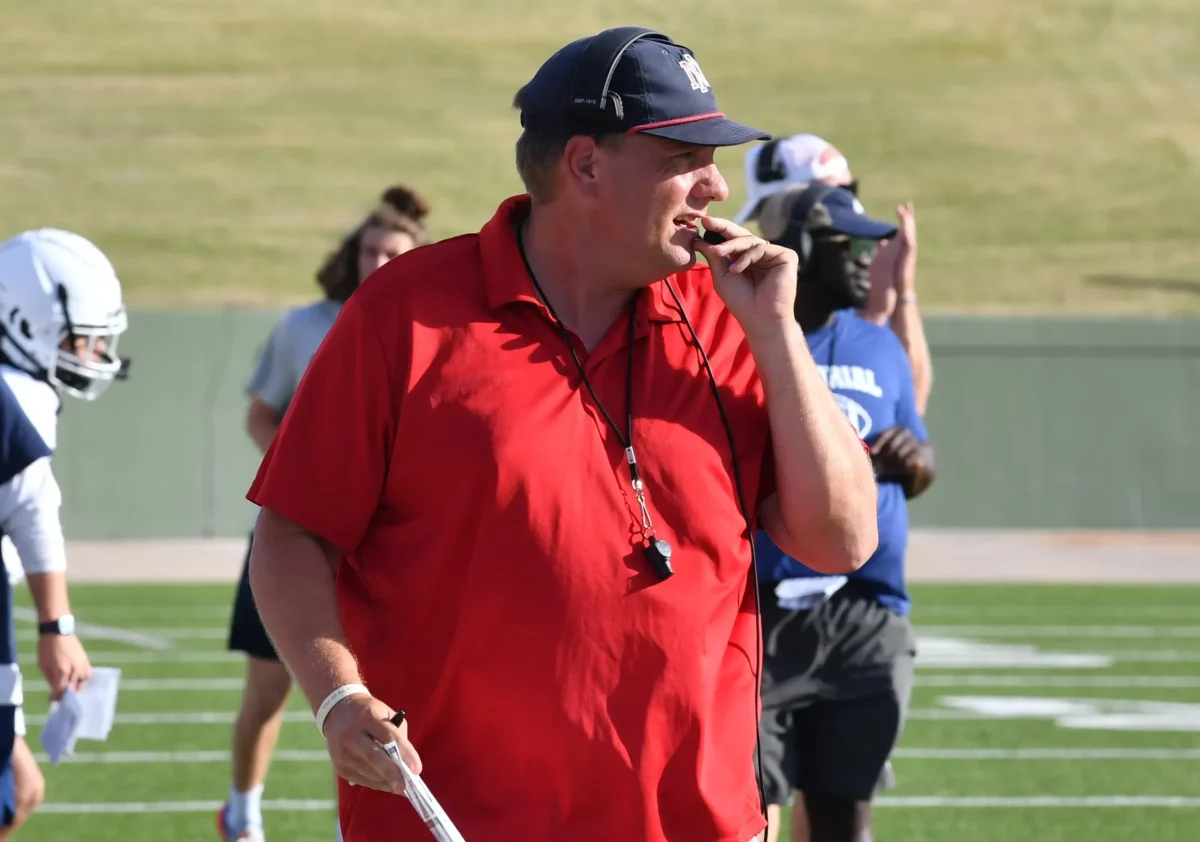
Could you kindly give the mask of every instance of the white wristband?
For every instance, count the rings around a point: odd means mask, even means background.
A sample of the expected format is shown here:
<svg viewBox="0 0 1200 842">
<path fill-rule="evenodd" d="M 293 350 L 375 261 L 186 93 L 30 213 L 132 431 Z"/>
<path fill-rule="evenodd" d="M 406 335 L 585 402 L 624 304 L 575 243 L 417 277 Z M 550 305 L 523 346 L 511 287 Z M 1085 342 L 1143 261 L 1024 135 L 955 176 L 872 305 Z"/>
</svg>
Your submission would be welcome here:
<svg viewBox="0 0 1200 842">
<path fill-rule="evenodd" d="M 333 707 L 339 702 L 352 695 L 370 695 L 368 688 L 361 684 L 347 684 L 337 688 L 328 695 L 318 708 L 316 715 L 316 725 L 320 733 L 324 736 L 324 727 L 325 721 Z"/>
</svg>

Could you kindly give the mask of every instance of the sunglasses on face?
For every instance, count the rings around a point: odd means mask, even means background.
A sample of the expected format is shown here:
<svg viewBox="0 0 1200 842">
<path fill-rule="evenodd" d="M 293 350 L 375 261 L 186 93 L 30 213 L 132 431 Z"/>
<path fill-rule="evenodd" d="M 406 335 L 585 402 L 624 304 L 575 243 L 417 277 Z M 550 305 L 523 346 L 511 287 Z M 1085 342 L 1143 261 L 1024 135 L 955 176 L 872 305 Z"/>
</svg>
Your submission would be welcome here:
<svg viewBox="0 0 1200 842">
<path fill-rule="evenodd" d="M 855 262 L 863 260 L 873 260 L 877 252 L 878 242 L 872 238 L 855 237 L 831 232 L 814 236 L 814 244 L 825 243 L 839 248 L 848 255 L 849 259 Z"/>
</svg>

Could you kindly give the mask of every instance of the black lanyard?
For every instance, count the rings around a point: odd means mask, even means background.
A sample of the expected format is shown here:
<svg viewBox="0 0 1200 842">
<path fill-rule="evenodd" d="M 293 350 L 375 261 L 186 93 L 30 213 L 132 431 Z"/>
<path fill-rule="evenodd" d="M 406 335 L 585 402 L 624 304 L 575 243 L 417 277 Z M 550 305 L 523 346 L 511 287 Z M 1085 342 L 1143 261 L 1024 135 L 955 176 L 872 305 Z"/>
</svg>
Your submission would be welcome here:
<svg viewBox="0 0 1200 842">
<path fill-rule="evenodd" d="M 657 538 L 647 505 L 643 481 L 641 480 L 632 440 L 633 432 L 633 395 L 636 311 L 640 293 L 636 294 L 630 303 L 628 321 L 628 356 L 626 382 L 626 430 L 623 434 L 598 397 L 579 358 L 569 332 L 555 311 L 548 297 L 538 282 L 526 255 L 520 230 L 516 234 L 517 244 L 526 270 L 533 285 L 544 303 L 569 350 L 582 380 L 605 420 L 623 446 L 631 477 L 631 482 L 640 510 L 643 533 L 647 542 L 643 551 L 660 578 L 665 579 L 674 573 L 670 563 L 672 549 L 666 541 Z"/>
</svg>

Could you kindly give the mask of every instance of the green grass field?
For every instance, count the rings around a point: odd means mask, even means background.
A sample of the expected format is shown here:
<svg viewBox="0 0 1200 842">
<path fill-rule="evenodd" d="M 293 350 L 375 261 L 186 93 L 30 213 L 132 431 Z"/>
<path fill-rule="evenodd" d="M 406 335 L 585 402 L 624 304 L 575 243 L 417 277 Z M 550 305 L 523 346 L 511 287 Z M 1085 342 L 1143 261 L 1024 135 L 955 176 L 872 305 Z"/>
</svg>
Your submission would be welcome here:
<svg viewBox="0 0 1200 842">
<path fill-rule="evenodd" d="M 862 179 L 867 207 L 885 217 L 900 200 L 915 200 L 920 228 L 922 300 L 929 309 L 1080 312 L 1200 312 L 1200 242 L 1194 233 L 1200 166 L 1200 4 L 1165 0 L 1131 3 L 1114 0 L 979 0 L 695 2 L 682 7 L 636 0 L 568 4 L 546 0 L 416 2 L 412 0 L 52 0 L 0 0 L 0 232 L 50 224 L 86 232 L 112 254 L 136 305 L 285 303 L 311 296 L 316 263 L 392 179 L 409 180 L 434 202 L 432 224 L 438 237 L 478 228 L 502 197 L 520 189 L 510 160 L 518 126 L 510 97 L 553 49 L 575 37 L 628 22 L 661 27 L 694 48 L 726 111 L 779 134 L 814 131 L 838 143 Z M 718 211 L 732 215 L 743 196 L 740 149 L 720 156 L 733 195 Z"/>
<path fill-rule="evenodd" d="M 1200 822 L 1200 625 L 1196 625 L 1200 589 L 1183 587 L 921 586 L 914 588 L 922 658 L 909 723 L 894 761 L 899 786 L 882 797 L 876 810 L 876 839 L 915 842 L 1011 842 L 1020 838 L 1048 842 L 1192 842 Z M 80 743 L 77 757 L 47 771 L 47 805 L 28 823 L 24 839 L 213 841 L 213 812 L 227 791 L 230 720 L 238 702 L 241 663 L 222 651 L 232 586 L 75 586 L 72 598 L 81 621 L 165 636 L 175 645 L 170 651 L 144 650 L 93 637 L 88 643 L 94 664 L 123 669 L 117 723 L 107 743 Z M 268 838 L 293 842 L 326 842 L 332 838 L 331 783 L 321 741 L 297 695 L 266 790 Z M 25 624 L 19 633 L 26 667 L 26 700 L 35 750 L 47 694 L 31 660 L 33 629 Z"/>
</svg>

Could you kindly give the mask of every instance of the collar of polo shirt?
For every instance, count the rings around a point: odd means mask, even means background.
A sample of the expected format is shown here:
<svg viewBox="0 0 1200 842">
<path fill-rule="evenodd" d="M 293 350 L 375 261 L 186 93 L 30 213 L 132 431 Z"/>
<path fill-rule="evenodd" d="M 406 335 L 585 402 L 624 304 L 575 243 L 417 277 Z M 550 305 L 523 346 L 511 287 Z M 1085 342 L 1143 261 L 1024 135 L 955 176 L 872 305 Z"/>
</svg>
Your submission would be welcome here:
<svg viewBox="0 0 1200 842">
<path fill-rule="evenodd" d="M 485 224 L 480 233 L 480 246 L 483 258 L 483 272 L 489 307 L 494 310 L 516 302 L 529 302 L 543 307 L 522 260 L 517 241 L 517 228 L 529 214 L 531 199 L 526 195 L 517 195 L 504 200 L 495 216 Z M 683 318 L 664 279 L 650 285 L 645 307 L 649 321 L 661 323 L 683 322 Z"/>
</svg>

